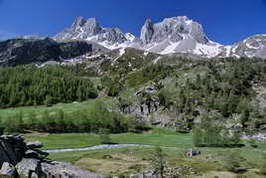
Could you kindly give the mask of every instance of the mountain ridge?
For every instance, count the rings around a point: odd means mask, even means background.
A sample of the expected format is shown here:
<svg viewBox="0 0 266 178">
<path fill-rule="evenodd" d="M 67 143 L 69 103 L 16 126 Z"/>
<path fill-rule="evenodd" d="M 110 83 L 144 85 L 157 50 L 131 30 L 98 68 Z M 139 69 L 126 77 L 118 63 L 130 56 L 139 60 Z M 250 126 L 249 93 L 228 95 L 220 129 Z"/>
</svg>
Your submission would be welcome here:
<svg viewBox="0 0 266 178">
<path fill-rule="evenodd" d="M 262 34 L 253 35 L 261 38 L 252 38 L 252 36 L 244 40 L 231 45 L 224 45 L 213 41 L 209 39 L 200 23 L 192 20 L 185 16 L 176 16 L 178 17 L 165 18 L 162 22 L 153 23 L 152 19 L 147 19 L 142 28 L 140 37 L 137 37 L 130 33 L 124 33 L 118 28 L 108 28 L 100 26 L 99 22 L 94 18 L 86 19 L 82 17 L 78 17 L 71 26 L 55 36 L 54 39 L 58 41 L 77 40 L 83 40 L 97 43 L 111 50 L 118 49 L 122 49 L 130 47 L 164 55 L 178 53 L 187 53 L 209 58 L 218 57 L 255 57 L 266 58 L 266 39 L 262 38 L 266 36 Z M 259 43 L 256 49 L 250 45 L 251 43 L 257 45 L 254 43 Z"/>
</svg>

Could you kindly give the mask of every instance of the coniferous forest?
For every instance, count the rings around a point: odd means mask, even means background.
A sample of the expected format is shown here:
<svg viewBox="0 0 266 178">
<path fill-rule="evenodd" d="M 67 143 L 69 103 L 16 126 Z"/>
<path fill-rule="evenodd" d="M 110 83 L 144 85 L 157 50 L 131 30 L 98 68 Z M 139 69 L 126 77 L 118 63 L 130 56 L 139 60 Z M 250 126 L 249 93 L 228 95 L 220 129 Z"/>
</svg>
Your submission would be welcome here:
<svg viewBox="0 0 266 178">
<path fill-rule="evenodd" d="M 20 66 L 12 68 L 0 68 L 0 108 L 14 107 L 23 106 L 46 105 L 48 106 L 57 103 L 66 103 L 76 101 L 82 101 L 97 97 L 97 91 L 94 86 L 92 82 L 87 78 L 83 78 L 79 76 L 74 72 L 66 67 L 53 66 L 49 67 L 39 68 L 30 64 L 29 66 Z"/>
</svg>

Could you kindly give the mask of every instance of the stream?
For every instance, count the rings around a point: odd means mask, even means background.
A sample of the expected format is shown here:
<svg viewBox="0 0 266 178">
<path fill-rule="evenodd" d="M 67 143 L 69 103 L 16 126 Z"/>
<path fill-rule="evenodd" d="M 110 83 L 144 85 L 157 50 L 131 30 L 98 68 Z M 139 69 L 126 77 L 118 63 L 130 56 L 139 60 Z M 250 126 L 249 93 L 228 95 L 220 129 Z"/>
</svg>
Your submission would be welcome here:
<svg viewBox="0 0 266 178">
<path fill-rule="evenodd" d="M 43 150 L 44 152 L 51 153 L 58 153 L 67 152 L 84 151 L 94 150 L 109 149 L 116 149 L 130 147 L 134 147 L 147 146 L 149 145 L 133 144 L 113 144 L 111 145 L 100 145 L 88 147 L 78 148 L 71 148 L 55 149 L 51 149 Z"/>
</svg>

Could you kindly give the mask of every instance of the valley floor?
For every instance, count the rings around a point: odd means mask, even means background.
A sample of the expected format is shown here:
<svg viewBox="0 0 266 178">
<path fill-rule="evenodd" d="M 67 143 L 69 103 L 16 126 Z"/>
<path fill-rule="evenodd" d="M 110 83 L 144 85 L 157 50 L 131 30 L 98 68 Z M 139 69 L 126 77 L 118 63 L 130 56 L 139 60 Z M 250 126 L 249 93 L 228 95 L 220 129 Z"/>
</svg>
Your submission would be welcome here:
<svg viewBox="0 0 266 178">
<path fill-rule="evenodd" d="M 113 143 L 124 144 L 140 144 L 151 145 L 151 147 L 141 147 L 143 146 L 125 148 L 96 150 L 75 152 L 57 153 L 51 154 L 49 158 L 59 161 L 70 162 L 82 168 L 103 174 L 121 176 L 126 176 L 151 170 L 151 158 L 154 152 L 154 146 L 159 146 L 162 148 L 168 168 L 178 169 L 183 175 L 189 177 L 221 177 L 231 177 L 233 178 L 241 175 L 243 177 L 266 177 L 261 174 L 260 173 L 261 164 L 263 161 L 266 150 L 266 143 L 259 142 L 257 143 L 258 147 L 255 148 L 248 146 L 241 148 L 199 148 L 202 154 L 191 159 L 186 157 L 185 153 L 189 148 L 193 148 L 192 138 L 192 134 L 181 134 L 160 129 L 155 129 L 147 133 L 139 134 L 130 133 L 122 134 L 114 134 L 110 135 L 111 140 Z M 101 143 L 99 135 L 93 134 L 49 134 L 32 133 L 24 136 L 29 140 L 39 140 L 43 142 L 45 146 L 44 149 L 67 148 L 77 148 L 89 146 L 100 145 Z M 238 168 L 239 170 L 238 174 L 232 173 L 231 169 Z M 235 157 L 235 153 L 239 153 L 239 155 Z"/>
</svg>

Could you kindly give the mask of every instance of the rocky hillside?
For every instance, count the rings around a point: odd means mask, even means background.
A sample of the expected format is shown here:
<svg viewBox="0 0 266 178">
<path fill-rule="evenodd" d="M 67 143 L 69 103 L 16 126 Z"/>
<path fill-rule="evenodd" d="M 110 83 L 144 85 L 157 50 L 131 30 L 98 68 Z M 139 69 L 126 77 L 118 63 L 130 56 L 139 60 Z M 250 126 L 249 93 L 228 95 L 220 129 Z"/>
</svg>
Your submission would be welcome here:
<svg viewBox="0 0 266 178">
<path fill-rule="evenodd" d="M 60 43 L 57 42 L 52 39 L 48 38 L 36 38 L 28 39 L 12 39 L 0 42 L 0 66 L 12 66 L 20 64 L 26 64 L 39 62 L 56 61 L 73 58 L 84 54 L 93 51 L 93 45 L 83 41 L 64 42 Z"/>
</svg>

